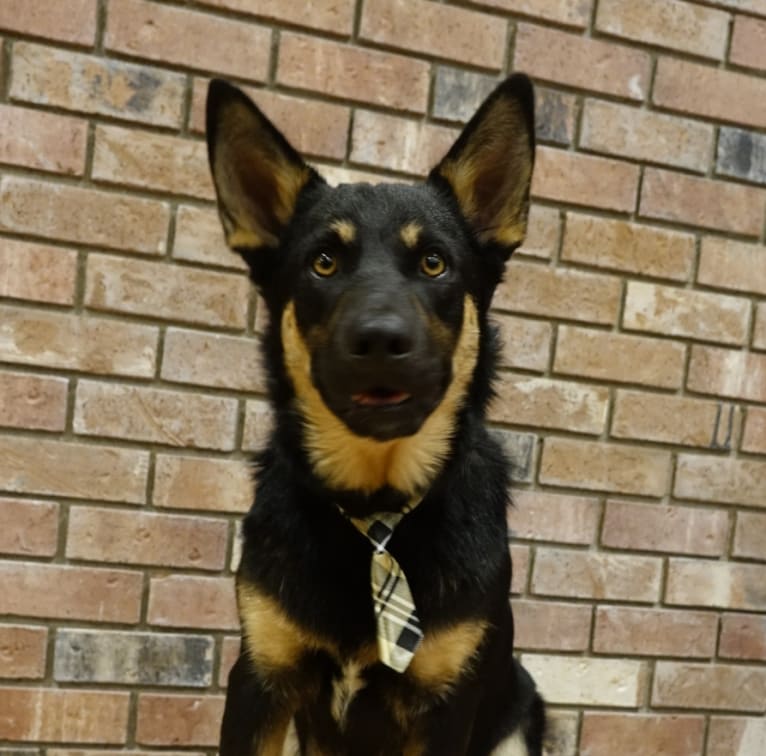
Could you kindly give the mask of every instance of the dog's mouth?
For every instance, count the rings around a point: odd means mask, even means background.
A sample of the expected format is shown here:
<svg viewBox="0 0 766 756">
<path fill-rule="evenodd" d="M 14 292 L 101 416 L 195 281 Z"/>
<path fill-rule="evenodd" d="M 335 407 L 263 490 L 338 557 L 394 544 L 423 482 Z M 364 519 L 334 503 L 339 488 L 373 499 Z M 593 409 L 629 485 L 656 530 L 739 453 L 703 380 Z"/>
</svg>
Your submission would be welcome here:
<svg viewBox="0 0 766 756">
<path fill-rule="evenodd" d="M 369 390 L 354 393 L 351 397 L 353 404 L 358 407 L 377 408 L 395 407 L 403 404 L 413 397 L 410 393 L 398 389 L 386 387 L 375 387 Z"/>
</svg>

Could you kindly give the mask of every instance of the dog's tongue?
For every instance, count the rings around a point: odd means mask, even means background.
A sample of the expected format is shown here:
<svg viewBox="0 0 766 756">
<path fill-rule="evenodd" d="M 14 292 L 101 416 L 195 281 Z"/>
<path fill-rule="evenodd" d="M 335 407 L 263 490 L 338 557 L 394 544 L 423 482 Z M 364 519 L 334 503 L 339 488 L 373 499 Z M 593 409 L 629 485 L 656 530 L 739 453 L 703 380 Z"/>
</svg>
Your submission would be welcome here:
<svg viewBox="0 0 766 756">
<path fill-rule="evenodd" d="M 409 399 L 411 395 L 407 392 L 390 389 L 380 388 L 376 388 L 369 391 L 356 393 L 352 395 L 352 401 L 358 405 L 372 407 L 389 406 L 399 404 Z"/>
</svg>

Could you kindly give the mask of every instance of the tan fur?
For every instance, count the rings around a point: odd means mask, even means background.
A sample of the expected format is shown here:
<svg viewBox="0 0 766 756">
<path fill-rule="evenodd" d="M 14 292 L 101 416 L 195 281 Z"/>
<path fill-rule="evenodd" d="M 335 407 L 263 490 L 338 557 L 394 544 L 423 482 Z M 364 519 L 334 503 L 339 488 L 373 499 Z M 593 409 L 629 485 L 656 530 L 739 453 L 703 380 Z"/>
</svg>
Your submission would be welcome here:
<svg viewBox="0 0 766 756">
<path fill-rule="evenodd" d="M 350 244 L 356 239 L 356 228 L 354 224 L 347 220 L 335 220 L 330 225 L 330 227 L 345 244 Z"/>
<path fill-rule="evenodd" d="M 420 235 L 422 232 L 422 227 L 419 223 L 412 221 L 403 226 L 400 231 L 400 237 L 402 241 L 408 249 L 414 249 L 417 245 Z"/>
<path fill-rule="evenodd" d="M 453 377 L 442 401 L 414 435 L 384 442 L 357 436 L 329 410 L 312 381 L 310 355 L 296 321 L 293 303 L 288 304 L 283 313 L 281 334 L 287 371 L 295 389 L 298 405 L 305 421 L 307 450 L 316 473 L 329 485 L 339 489 L 356 490 L 369 493 L 387 484 L 407 494 L 411 495 L 426 489 L 438 472 L 448 454 L 456 415 L 465 397 L 478 358 L 479 338 L 478 316 L 473 300 L 467 296 L 464 301 L 463 326 L 453 355 L 452 366 Z"/>
<path fill-rule="evenodd" d="M 265 732 L 263 738 L 259 740 L 257 748 L 250 756 L 283 756 L 287 739 L 287 734 L 292 718 L 292 714 L 285 714 L 277 721 L 272 722 L 269 727 Z"/>
</svg>

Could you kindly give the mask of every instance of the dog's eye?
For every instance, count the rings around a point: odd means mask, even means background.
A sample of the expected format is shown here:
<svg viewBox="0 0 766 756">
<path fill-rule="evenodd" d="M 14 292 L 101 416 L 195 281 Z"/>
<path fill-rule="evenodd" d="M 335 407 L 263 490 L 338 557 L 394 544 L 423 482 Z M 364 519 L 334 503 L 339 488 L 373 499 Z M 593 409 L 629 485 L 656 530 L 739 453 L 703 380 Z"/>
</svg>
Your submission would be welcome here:
<svg viewBox="0 0 766 756">
<path fill-rule="evenodd" d="M 327 252 L 321 252 L 313 259 L 312 266 L 313 271 L 318 275 L 322 277 L 328 277 L 333 275 L 337 270 L 338 265 L 336 256 Z"/>
<path fill-rule="evenodd" d="M 442 274 L 446 269 L 446 263 L 443 257 L 439 253 L 431 252 L 424 255 L 421 259 L 420 267 L 423 272 L 430 277 L 436 277 Z"/>
</svg>

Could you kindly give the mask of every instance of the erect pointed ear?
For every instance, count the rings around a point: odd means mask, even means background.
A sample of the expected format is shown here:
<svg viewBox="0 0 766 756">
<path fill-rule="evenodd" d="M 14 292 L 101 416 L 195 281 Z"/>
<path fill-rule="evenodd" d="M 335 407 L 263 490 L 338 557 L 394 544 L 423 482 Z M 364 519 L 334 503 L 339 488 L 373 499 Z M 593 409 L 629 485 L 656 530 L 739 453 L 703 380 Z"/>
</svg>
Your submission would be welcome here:
<svg viewBox="0 0 766 756">
<path fill-rule="evenodd" d="M 280 132 L 242 91 L 221 80 L 213 79 L 209 85 L 206 110 L 206 130 L 209 160 L 227 243 L 233 250 L 244 251 L 260 247 L 276 247 L 283 229 L 293 214 L 298 195 L 310 180 L 321 180 L 316 172 L 305 163 Z"/>
<path fill-rule="evenodd" d="M 463 213 L 482 243 L 496 242 L 510 254 L 523 240 L 526 230 L 530 187 L 535 151 L 534 116 L 534 95 L 531 81 L 524 74 L 514 74 L 499 85 L 481 106 L 442 161 L 431 172 L 428 180 L 439 184 L 442 180 L 447 182 L 455 196 Z"/>
</svg>

